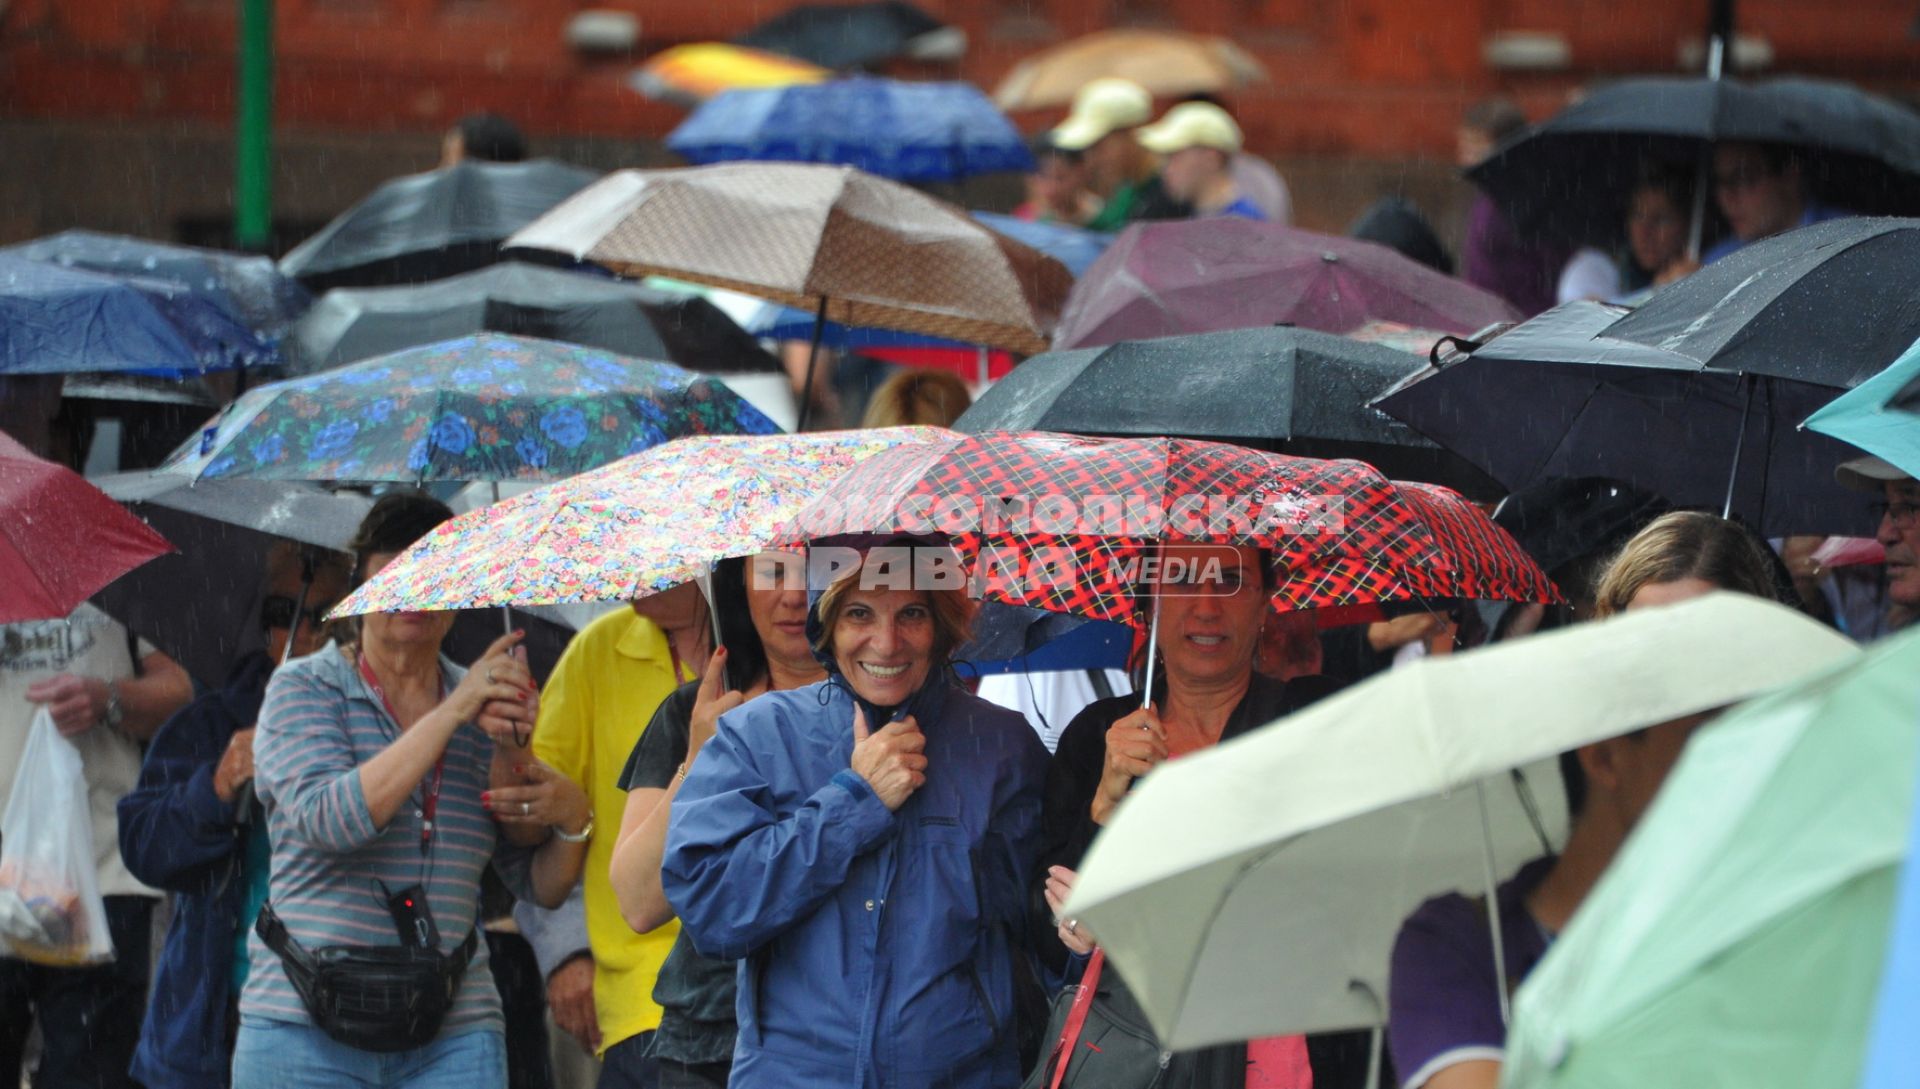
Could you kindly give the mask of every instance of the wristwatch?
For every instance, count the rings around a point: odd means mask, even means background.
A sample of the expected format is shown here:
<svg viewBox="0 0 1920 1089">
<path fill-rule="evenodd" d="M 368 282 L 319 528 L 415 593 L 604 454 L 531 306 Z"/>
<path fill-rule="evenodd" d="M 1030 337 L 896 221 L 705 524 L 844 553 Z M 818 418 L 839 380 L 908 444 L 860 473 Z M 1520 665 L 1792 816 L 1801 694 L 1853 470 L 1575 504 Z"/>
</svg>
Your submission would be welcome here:
<svg viewBox="0 0 1920 1089">
<path fill-rule="evenodd" d="M 101 717 L 101 722 L 110 729 L 119 729 L 124 719 L 124 709 L 117 687 L 114 682 L 108 681 L 105 685 L 107 693 L 107 698 L 104 710 Z"/>
<path fill-rule="evenodd" d="M 594 830 L 594 817 L 590 811 L 588 820 L 579 833 L 568 833 L 557 825 L 550 826 L 554 836 L 564 842 L 577 844 L 588 842 Z"/>
</svg>

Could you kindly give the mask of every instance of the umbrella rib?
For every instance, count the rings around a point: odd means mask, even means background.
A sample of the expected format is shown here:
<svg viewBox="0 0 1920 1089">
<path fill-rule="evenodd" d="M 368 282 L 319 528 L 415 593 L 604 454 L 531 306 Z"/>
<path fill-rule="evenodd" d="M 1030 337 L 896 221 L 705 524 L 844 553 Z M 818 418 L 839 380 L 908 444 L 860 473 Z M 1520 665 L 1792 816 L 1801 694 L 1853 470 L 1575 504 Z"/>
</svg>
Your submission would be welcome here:
<svg viewBox="0 0 1920 1089">
<path fill-rule="evenodd" d="M 1528 475 L 1528 479 L 1538 479 L 1545 468 L 1568 442 L 1571 437 L 1573 428 L 1571 423 L 1552 448 L 1532 467 L 1532 471 Z M 1604 380 L 1597 380 L 1585 395 L 1579 408 L 1569 419 L 1576 423 L 1588 409 L 1604 384 Z"/>
<path fill-rule="evenodd" d="M 1265 864 L 1282 851 L 1302 839 L 1304 835 L 1294 835 L 1272 846 L 1240 866 L 1226 884 L 1222 894 L 1210 911 L 1201 932 L 1201 939 L 1195 949 L 1203 948 L 1211 937 L 1214 927 L 1223 911 L 1228 900 L 1237 888 L 1253 870 Z M 1196 955 L 1180 986 L 1176 1008 L 1184 1015 L 1188 999 L 1198 975 L 1198 956 Z"/>
</svg>

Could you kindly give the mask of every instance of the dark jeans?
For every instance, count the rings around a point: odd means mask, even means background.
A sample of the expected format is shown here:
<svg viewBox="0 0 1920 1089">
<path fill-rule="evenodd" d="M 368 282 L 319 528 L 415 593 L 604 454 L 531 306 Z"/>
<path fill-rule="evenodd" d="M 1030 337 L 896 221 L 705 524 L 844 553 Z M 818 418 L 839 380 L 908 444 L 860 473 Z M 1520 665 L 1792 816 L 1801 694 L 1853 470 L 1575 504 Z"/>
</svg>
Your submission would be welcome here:
<svg viewBox="0 0 1920 1089">
<path fill-rule="evenodd" d="M 509 1089 L 549 1089 L 554 1080 L 549 1061 L 545 1011 L 545 986 L 530 944 L 518 934 L 487 929 L 484 933 L 488 945 L 490 967 L 501 1001 L 506 1024 L 505 1043 Z"/>
<path fill-rule="evenodd" d="M 731 1062 L 721 1062 L 698 1064 L 689 1064 L 668 1059 L 659 1061 L 658 1089 L 726 1089 L 729 1079 L 731 1067 Z"/>
<path fill-rule="evenodd" d="M 602 1068 L 595 1089 L 659 1089 L 661 1082 L 658 1062 L 651 1054 L 653 1031 L 648 1031 L 634 1035 L 608 1048 L 602 1056 Z"/>
<path fill-rule="evenodd" d="M 155 899 L 141 896 L 110 896 L 103 898 L 116 959 L 102 966 L 63 968 L 43 966 L 12 958 L 0 958 L 0 1086 L 19 1086 L 25 1041 L 36 1018 L 42 1029 L 43 1048 L 34 1086 L 51 1089 L 116 1089 L 136 1085 L 127 1073 L 143 1019 L 151 955 L 150 926 Z"/>
</svg>

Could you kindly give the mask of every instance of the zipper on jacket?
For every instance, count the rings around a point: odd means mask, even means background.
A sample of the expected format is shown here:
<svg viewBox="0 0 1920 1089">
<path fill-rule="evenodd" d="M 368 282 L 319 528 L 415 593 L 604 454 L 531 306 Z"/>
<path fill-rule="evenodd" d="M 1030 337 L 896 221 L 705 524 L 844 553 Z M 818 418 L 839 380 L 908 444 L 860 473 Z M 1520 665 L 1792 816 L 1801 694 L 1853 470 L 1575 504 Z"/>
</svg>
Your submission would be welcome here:
<svg viewBox="0 0 1920 1089">
<path fill-rule="evenodd" d="M 989 1021 L 994 1040 L 999 1041 L 1001 1033 L 1000 1021 L 987 994 L 979 975 L 976 962 L 969 959 L 965 968 L 968 979 Z"/>
</svg>

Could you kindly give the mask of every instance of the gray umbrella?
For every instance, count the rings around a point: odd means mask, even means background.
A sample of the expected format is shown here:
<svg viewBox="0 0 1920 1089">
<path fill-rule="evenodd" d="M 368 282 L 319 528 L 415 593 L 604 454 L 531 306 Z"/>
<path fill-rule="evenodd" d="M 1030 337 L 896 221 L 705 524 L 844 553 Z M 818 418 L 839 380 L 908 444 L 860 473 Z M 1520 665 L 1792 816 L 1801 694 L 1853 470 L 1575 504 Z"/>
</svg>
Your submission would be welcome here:
<svg viewBox="0 0 1920 1089">
<path fill-rule="evenodd" d="M 203 686 L 218 685 L 239 656 L 265 646 L 259 617 L 268 551 L 279 538 L 343 552 L 374 499 L 358 492 L 334 491 L 307 482 L 236 479 L 192 484 L 180 478 L 137 472 L 98 477 L 91 482 L 148 521 L 179 549 L 110 584 L 92 599 L 104 610 L 181 664 Z M 547 676 L 572 632 L 551 620 L 516 613 L 514 622 L 526 628 L 530 662 L 538 679 Z M 456 662 L 470 661 L 500 634 L 497 612 L 463 612 L 443 648 Z"/>
<path fill-rule="evenodd" d="M 953 426 L 959 431 L 1038 430 L 1114 436 L 1172 435 L 1233 442 L 1299 456 L 1356 459 L 1372 464 L 1388 477 L 1442 484 L 1476 497 L 1496 497 L 1504 491 L 1484 472 L 1368 403 L 1424 366 L 1418 357 L 1387 347 L 1296 327 L 1266 327 L 1124 342 L 1109 346 L 1047 353 L 1028 360 L 983 395 Z"/>
<path fill-rule="evenodd" d="M 492 264 L 501 259 L 500 244 L 509 236 L 594 181 L 598 173 L 549 159 L 510 163 L 467 161 L 439 170 L 392 179 L 290 251 L 280 262 L 280 270 L 316 292 L 339 286 L 369 286 L 425 282 Z"/>
<path fill-rule="evenodd" d="M 422 285 L 333 290 L 327 293 L 292 330 L 287 352 L 294 374 L 310 373 L 409 348 L 487 331 L 568 342 L 640 358 L 669 361 L 702 373 L 774 373 L 780 365 L 757 341 L 706 299 L 659 291 L 604 277 L 537 266 L 513 261 Z"/>
</svg>

